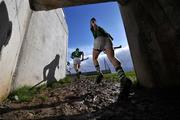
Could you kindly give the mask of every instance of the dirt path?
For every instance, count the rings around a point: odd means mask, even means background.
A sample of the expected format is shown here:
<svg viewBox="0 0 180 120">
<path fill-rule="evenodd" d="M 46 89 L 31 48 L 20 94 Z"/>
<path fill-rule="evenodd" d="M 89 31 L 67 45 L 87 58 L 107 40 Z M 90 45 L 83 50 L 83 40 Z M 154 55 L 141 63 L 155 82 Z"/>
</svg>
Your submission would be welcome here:
<svg viewBox="0 0 180 120">
<path fill-rule="evenodd" d="M 174 120 L 175 119 L 180 119 L 180 100 L 177 95 L 171 94 L 162 94 L 162 92 L 155 90 L 136 89 L 132 95 L 129 101 L 119 103 L 115 103 L 119 93 L 119 83 L 115 82 L 105 81 L 98 85 L 95 84 L 93 80 L 90 80 L 84 77 L 80 80 L 72 83 L 65 86 L 53 89 L 48 89 L 39 94 L 30 102 L 25 102 L 19 103 L 14 101 L 10 101 L 3 103 L 0 107 L 0 119 L 16 120 L 35 119 L 45 119 L 49 120 L 53 119 L 62 120 L 100 120 L 98 119 L 107 120 L 117 119 L 138 120 L 152 120 L 170 119 Z M 38 96 L 47 96 L 49 99 L 41 99 L 40 100 Z"/>
</svg>

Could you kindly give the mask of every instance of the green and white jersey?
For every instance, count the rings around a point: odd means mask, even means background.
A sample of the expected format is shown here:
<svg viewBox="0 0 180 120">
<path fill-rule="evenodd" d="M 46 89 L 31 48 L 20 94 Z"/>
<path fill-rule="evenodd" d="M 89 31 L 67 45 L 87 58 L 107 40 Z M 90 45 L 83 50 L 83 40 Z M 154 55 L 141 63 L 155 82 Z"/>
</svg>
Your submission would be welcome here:
<svg viewBox="0 0 180 120">
<path fill-rule="evenodd" d="M 83 53 L 82 51 L 74 51 L 71 55 L 72 60 L 73 59 L 76 58 L 80 58 Z"/>
</svg>

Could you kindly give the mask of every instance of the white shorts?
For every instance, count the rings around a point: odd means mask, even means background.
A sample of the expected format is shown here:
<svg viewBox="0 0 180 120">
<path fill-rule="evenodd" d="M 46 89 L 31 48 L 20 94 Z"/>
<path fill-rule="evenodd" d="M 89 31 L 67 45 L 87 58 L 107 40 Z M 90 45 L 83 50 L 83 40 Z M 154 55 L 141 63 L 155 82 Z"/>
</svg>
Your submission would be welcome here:
<svg viewBox="0 0 180 120">
<path fill-rule="evenodd" d="M 73 64 L 80 64 L 81 62 L 80 58 L 76 58 L 76 56 L 73 60 Z"/>
<path fill-rule="evenodd" d="M 104 51 L 104 50 L 109 48 L 110 49 L 114 48 L 113 47 L 112 42 L 109 38 L 100 36 L 98 37 L 94 40 L 94 49 Z"/>
</svg>

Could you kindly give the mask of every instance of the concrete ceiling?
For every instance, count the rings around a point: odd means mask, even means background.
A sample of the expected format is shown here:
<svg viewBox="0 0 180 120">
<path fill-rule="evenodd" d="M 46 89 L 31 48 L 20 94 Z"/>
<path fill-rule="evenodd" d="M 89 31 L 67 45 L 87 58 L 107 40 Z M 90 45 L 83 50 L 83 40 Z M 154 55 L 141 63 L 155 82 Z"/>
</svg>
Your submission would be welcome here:
<svg viewBox="0 0 180 120">
<path fill-rule="evenodd" d="M 88 4 L 92 4 L 106 2 L 113 2 L 113 1 L 115 2 L 116 1 L 120 3 L 122 5 L 124 5 L 126 0 L 29 0 L 31 9 L 36 11 L 45 10 L 49 10 L 53 9 L 66 7 L 73 6 L 84 5 Z"/>
</svg>

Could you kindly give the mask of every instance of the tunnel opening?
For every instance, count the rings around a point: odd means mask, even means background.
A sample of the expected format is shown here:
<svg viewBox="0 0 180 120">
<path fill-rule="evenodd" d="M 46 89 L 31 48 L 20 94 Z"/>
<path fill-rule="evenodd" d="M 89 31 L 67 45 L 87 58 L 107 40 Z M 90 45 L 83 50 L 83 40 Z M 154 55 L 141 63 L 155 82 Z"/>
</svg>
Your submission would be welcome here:
<svg viewBox="0 0 180 120">
<path fill-rule="evenodd" d="M 8 11 L 6 5 L 4 1 L 3 0 L 0 4 L 0 57 L 1 55 L 1 54 L 3 47 L 7 46 L 9 42 L 11 36 L 12 30 L 12 23 L 9 19 Z"/>
<path fill-rule="evenodd" d="M 125 26 L 129 46 L 133 60 L 135 70 L 139 81 L 142 86 L 149 87 L 156 87 L 161 88 L 165 87 L 166 88 L 172 86 L 179 86 L 180 84 L 178 76 L 179 72 L 179 41 L 178 43 L 179 35 L 179 19 L 178 15 L 179 15 L 178 1 L 164 1 L 158 0 L 146 1 L 136 0 L 138 1 L 130 0 L 116 0 L 123 7 L 120 7 L 124 24 Z M 49 10 L 59 8 L 89 4 L 107 2 L 111 2 L 111 0 L 105 0 L 73 1 L 53 1 L 49 2 L 48 0 L 45 1 L 41 0 L 30 0 L 31 5 L 34 10 Z"/>
<path fill-rule="evenodd" d="M 87 60 L 82 62 L 81 63 L 81 68 L 80 68 L 83 75 L 93 75 L 97 74 L 93 63 L 92 58 L 93 45 L 94 39 L 89 27 L 90 25 L 90 19 L 94 16 L 97 20 L 97 24 L 106 30 L 106 32 L 110 33 L 114 40 L 112 40 L 113 44 L 113 46 L 115 49 L 115 55 L 120 61 L 122 66 L 126 73 L 127 72 L 131 73 L 135 76 L 132 76 L 135 81 L 137 80 L 136 77 L 130 52 L 124 27 L 118 3 L 116 2 L 109 2 L 107 3 L 101 3 L 89 5 L 86 5 L 71 7 L 64 8 L 65 16 L 68 25 L 69 31 L 69 39 L 68 44 L 69 42 L 68 51 L 68 56 L 67 61 L 70 61 L 68 67 L 67 71 L 67 75 L 75 75 L 76 72 L 75 72 L 73 64 L 73 60 L 71 59 L 71 55 L 73 51 L 77 48 L 78 48 L 84 52 L 85 56 L 85 58 L 91 58 Z M 101 69 L 104 74 L 109 73 L 115 73 L 115 69 L 112 64 L 107 57 L 107 55 L 103 52 L 102 51 L 98 58 L 99 63 Z M 104 12 L 106 13 L 108 14 L 104 14 Z M 122 48 L 118 47 L 121 46 Z"/>
</svg>

